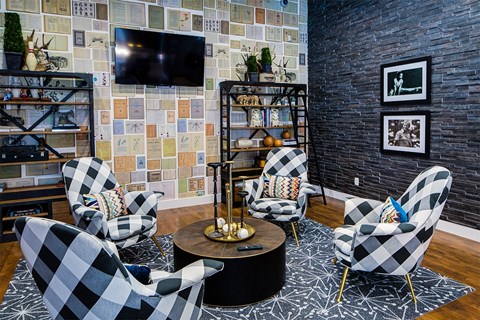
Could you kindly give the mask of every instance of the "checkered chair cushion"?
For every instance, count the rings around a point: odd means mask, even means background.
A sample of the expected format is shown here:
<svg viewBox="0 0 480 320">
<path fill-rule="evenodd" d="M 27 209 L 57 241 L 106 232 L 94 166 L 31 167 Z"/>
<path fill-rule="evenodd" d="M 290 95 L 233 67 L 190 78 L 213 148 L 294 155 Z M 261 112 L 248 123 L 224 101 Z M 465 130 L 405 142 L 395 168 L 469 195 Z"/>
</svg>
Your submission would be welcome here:
<svg viewBox="0 0 480 320">
<path fill-rule="evenodd" d="M 396 275 L 406 275 L 416 270 L 421 264 L 446 201 L 450 188 L 452 180 L 450 172 L 443 167 L 435 166 L 425 170 L 418 175 L 398 201 L 409 217 L 407 223 L 378 223 L 383 204 L 381 201 L 357 198 L 346 200 L 345 208 L 344 226 L 337 227 L 334 232 L 334 250 L 338 261 L 354 270 L 373 272 Z"/>
<path fill-rule="evenodd" d="M 152 271 L 153 284 L 142 285 L 128 272 L 115 253 L 108 244 L 76 227 L 45 218 L 33 218 L 23 217 L 15 220 L 15 232 L 28 267 L 42 295 L 44 303 L 53 319 L 199 319 L 201 315 L 204 287 L 204 279 L 223 269 L 223 262 L 205 259 L 197 261 L 172 274 L 161 271 Z"/>
<path fill-rule="evenodd" d="M 287 147 L 273 149 L 267 154 L 266 163 L 260 178 L 245 181 L 245 189 L 248 193 L 247 198 L 248 213 L 255 218 L 265 219 L 278 222 L 293 222 L 303 220 L 306 210 L 306 195 L 315 193 L 315 187 L 307 182 L 307 160 L 305 154 L 302 149 Z M 289 177 L 297 177 L 301 178 L 300 188 L 297 200 L 291 200 L 276 198 L 263 198 L 264 188 L 264 174 Z"/>
<path fill-rule="evenodd" d="M 120 187 L 109 167 L 103 160 L 93 157 L 86 157 L 71 160 L 64 164 L 62 169 L 68 202 L 76 225 L 99 238 L 112 241 L 121 249 L 132 245 L 149 238 L 155 234 L 157 230 L 156 214 L 157 198 L 153 192 L 138 191 L 128 192 L 124 194 L 128 215 L 121 216 L 110 220 L 101 212 L 85 205 L 83 194 L 94 194 Z"/>
</svg>

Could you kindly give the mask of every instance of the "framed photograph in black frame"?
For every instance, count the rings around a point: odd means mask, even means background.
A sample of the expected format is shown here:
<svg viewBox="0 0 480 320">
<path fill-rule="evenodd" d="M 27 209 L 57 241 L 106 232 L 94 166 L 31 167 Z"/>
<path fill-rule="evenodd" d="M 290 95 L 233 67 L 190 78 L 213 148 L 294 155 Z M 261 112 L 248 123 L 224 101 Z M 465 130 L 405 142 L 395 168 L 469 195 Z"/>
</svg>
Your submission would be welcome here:
<svg viewBox="0 0 480 320">
<path fill-rule="evenodd" d="M 419 58 L 381 65 L 381 105 L 423 104 L 431 104 L 431 56 Z"/>
<path fill-rule="evenodd" d="M 410 112 L 381 112 L 380 127 L 380 152 L 386 154 L 398 154 L 409 155 L 428 158 L 430 153 L 430 111 L 412 111 Z"/>
</svg>

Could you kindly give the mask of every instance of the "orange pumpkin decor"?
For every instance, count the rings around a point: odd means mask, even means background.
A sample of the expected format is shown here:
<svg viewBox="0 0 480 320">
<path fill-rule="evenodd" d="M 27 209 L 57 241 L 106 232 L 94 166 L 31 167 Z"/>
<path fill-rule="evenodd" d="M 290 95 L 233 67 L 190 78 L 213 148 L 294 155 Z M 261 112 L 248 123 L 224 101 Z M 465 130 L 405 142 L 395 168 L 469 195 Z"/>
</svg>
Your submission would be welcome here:
<svg viewBox="0 0 480 320">
<path fill-rule="evenodd" d="M 274 142 L 274 146 L 277 147 L 281 147 L 283 145 L 283 141 L 280 139 L 276 139 Z"/>
<path fill-rule="evenodd" d="M 290 139 L 291 137 L 291 132 L 287 130 L 284 130 L 281 135 L 282 138 L 285 139 Z"/>
<path fill-rule="evenodd" d="M 263 144 L 265 147 L 269 147 L 273 146 L 275 141 L 274 137 L 273 137 L 269 135 L 267 136 L 263 139 Z"/>
</svg>

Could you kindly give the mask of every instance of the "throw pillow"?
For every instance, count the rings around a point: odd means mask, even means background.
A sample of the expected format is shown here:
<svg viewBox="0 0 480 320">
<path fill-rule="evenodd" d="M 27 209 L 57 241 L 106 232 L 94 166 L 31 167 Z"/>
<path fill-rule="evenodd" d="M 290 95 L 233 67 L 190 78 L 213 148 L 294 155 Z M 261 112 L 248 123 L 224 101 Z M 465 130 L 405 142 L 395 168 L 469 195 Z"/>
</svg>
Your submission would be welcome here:
<svg viewBox="0 0 480 320">
<path fill-rule="evenodd" d="M 389 196 L 384 203 L 380 217 L 380 223 L 398 223 L 407 222 L 408 218 L 407 214 L 403 208 L 401 207 L 399 203 L 390 196 Z"/>
<path fill-rule="evenodd" d="M 264 182 L 264 189 L 263 196 L 269 198 L 277 198 L 295 200 L 298 198 L 301 180 L 299 177 L 292 177 L 272 175 L 265 173 L 263 174 Z"/>
<path fill-rule="evenodd" d="M 108 190 L 100 193 L 94 194 L 83 194 L 85 205 L 93 209 L 99 210 L 105 214 L 108 221 L 122 215 L 127 215 L 128 213 L 123 189 L 120 187 L 112 190 Z"/>
<path fill-rule="evenodd" d="M 151 274 L 151 270 L 148 266 L 142 265 L 136 265 L 124 264 L 124 265 L 129 272 L 141 283 L 145 285 L 150 284 L 152 283 Z"/>
</svg>

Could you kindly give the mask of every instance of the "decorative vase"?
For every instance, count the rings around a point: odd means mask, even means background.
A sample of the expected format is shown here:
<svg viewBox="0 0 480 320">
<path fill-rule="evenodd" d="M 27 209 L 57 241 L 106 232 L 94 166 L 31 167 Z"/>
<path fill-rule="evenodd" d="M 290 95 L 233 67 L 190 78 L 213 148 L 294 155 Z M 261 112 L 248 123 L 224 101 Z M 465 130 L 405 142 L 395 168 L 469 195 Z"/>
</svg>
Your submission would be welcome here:
<svg viewBox="0 0 480 320">
<path fill-rule="evenodd" d="M 20 96 L 21 90 L 22 89 L 18 87 L 21 86 L 21 82 L 19 78 L 17 77 L 13 77 L 12 82 L 11 81 L 12 90 L 11 90 L 13 98 L 19 98 Z"/>
<path fill-rule="evenodd" d="M 262 63 L 262 73 L 272 73 L 272 65 L 270 64 L 266 64 Z"/>
<path fill-rule="evenodd" d="M 37 88 L 30 88 L 30 93 L 32 97 L 33 98 L 38 99 L 39 97 L 39 93 Z M 39 85 L 39 79 L 37 78 L 31 78 L 30 81 L 30 86 L 34 87 L 38 87 Z"/>
<path fill-rule="evenodd" d="M 277 147 L 282 147 L 283 145 L 283 141 L 280 139 L 276 139 L 274 142 L 274 146 Z"/>
<path fill-rule="evenodd" d="M 31 71 L 35 71 L 37 66 L 37 59 L 33 51 L 34 47 L 34 45 L 32 41 L 30 41 L 29 40 L 28 45 L 29 52 L 26 57 L 26 63 L 25 61 L 28 70 Z"/>
<path fill-rule="evenodd" d="M 258 72 L 248 72 L 249 83 L 250 82 L 258 82 L 259 80 L 259 76 Z"/>
<path fill-rule="evenodd" d="M 22 66 L 22 61 L 23 55 L 22 53 L 12 52 L 5 52 L 5 57 L 6 65 L 7 69 L 12 70 L 20 70 Z"/>
</svg>

